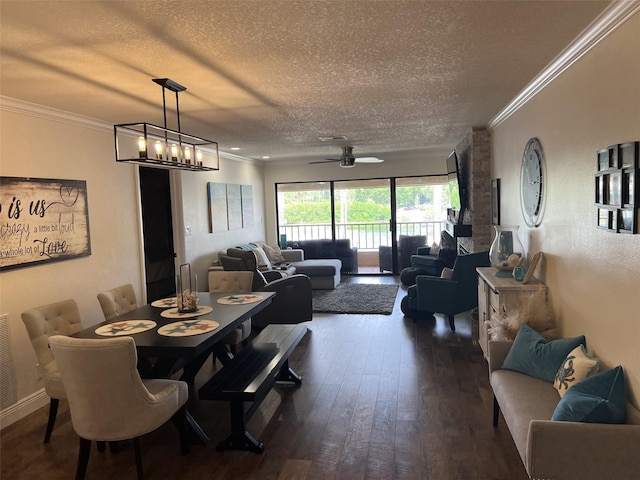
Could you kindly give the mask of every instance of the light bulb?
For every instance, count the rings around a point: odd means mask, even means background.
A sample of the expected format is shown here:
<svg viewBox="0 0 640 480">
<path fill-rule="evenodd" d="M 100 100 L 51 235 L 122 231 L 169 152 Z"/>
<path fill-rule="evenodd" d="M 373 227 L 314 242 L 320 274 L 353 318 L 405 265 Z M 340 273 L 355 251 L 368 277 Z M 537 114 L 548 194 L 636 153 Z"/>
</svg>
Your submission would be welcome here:
<svg viewBox="0 0 640 480">
<path fill-rule="evenodd" d="M 171 157 L 172 161 L 177 162 L 178 158 L 178 148 L 176 144 L 172 144 L 171 147 Z"/>
<path fill-rule="evenodd" d="M 198 167 L 203 165 L 203 154 L 201 150 L 196 150 L 196 157 Z"/>
<path fill-rule="evenodd" d="M 190 165 L 192 156 L 191 152 L 191 148 L 189 146 L 185 146 L 184 150 L 184 154 L 185 162 Z"/>
<path fill-rule="evenodd" d="M 142 158 L 146 158 L 147 154 L 146 141 L 144 137 L 139 137 L 138 141 L 139 157 Z"/>
<path fill-rule="evenodd" d="M 156 159 L 158 160 L 162 160 L 162 145 L 160 141 L 156 141 L 155 144 Z"/>
</svg>

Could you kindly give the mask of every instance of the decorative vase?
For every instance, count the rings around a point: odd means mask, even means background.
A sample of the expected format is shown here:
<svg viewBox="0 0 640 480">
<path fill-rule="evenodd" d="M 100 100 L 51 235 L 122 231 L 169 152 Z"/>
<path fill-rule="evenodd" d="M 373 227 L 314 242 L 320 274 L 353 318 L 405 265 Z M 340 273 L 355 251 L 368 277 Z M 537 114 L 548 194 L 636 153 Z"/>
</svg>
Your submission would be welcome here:
<svg viewBox="0 0 640 480">
<path fill-rule="evenodd" d="M 197 275 L 191 276 L 191 271 L 190 264 L 187 263 L 180 266 L 179 273 L 176 278 L 176 297 L 177 309 L 179 313 L 190 313 L 198 311 L 197 279 Z"/>
<path fill-rule="evenodd" d="M 494 226 L 496 234 L 490 248 L 490 259 L 491 265 L 497 269 L 496 276 L 509 277 L 513 275 L 513 269 L 517 266 L 524 266 L 526 262 L 526 252 L 518 234 L 519 226 Z"/>
</svg>

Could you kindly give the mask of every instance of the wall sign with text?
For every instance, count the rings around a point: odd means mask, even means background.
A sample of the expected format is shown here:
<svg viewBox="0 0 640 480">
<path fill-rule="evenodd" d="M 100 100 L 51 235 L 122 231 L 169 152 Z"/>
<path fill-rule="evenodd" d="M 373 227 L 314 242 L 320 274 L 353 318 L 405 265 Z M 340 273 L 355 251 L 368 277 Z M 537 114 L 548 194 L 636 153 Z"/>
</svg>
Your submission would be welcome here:
<svg viewBox="0 0 640 480">
<path fill-rule="evenodd" d="M 51 262 L 91 255 L 86 181 L 8 177 L 0 177 L 0 271 L 29 266 L 44 262 Z"/>
</svg>

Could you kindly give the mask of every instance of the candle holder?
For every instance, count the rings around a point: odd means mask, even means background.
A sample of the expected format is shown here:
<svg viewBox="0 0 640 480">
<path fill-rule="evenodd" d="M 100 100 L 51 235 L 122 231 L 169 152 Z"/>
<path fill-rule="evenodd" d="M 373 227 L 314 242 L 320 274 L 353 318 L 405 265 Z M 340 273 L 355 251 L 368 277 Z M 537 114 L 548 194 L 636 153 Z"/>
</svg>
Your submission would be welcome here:
<svg viewBox="0 0 640 480">
<path fill-rule="evenodd" d="M 179 273 L 176 278 L 176 295 L 177 309 L 179 313 L 190 313 L 198 311 L 197 274 L 192 277 L 190 263 L 180 265 L 179 269 Z"/>
</svg>

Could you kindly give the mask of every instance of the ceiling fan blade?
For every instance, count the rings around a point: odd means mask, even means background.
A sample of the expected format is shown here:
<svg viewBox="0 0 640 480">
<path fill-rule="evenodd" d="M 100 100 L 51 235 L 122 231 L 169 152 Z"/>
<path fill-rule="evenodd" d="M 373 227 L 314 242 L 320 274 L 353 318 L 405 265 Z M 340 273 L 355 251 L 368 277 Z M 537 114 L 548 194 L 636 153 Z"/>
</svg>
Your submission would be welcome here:
<svg viewBox="0 0 640 480">
<path fill-rule="evenodd" d="M 307 162 L 309 163 L 307 164 L 314 164 L 331 163 L 340 162 L 340 159 L 325 159 L 327 160 Z"/>
<path fill-rule="evenodd" d="M 381 159 L 377 157 L 359 157 L 355 159 L 355 162 L 360 163 L 380 163 L 384 162 L 384 159 Z"/>
</svg>

